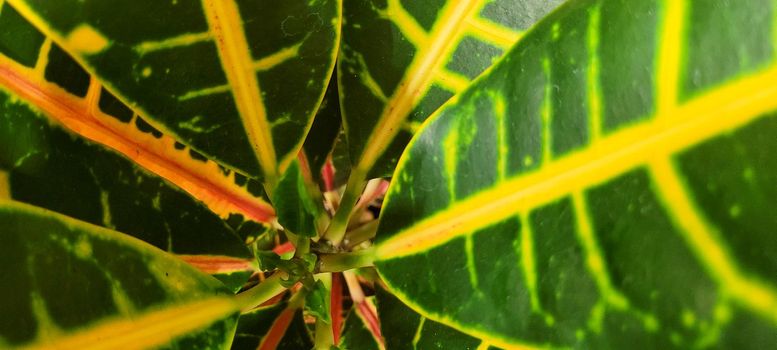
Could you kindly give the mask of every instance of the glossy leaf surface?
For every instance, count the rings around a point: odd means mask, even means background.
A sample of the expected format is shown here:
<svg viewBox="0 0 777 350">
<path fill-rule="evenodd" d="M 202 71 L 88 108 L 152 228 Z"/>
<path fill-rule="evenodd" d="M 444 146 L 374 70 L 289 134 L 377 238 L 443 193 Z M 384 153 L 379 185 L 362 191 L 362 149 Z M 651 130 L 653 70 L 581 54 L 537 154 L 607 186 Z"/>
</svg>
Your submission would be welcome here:
<svg viewBox="0 0 777 350">
<path fill-rule="evenodd" d="M 55 1 L 22 0 L 11 2 L 21 13 L 72 54 L 134 110 L 147 117 L 159 129 L 221 163 L 252 177 L 264 177 L 267 183 L 273 184 L 285 166 L 296 155 L 323 95 L 332 70 L 339 40 L 340 2 L 335 0 L 300 1 L 212 0 L 149 1 L 141 4 L 136 1 Z"/>
<path fill-rule="evenodd" d="M 0 324 L 0 344 L 5 347 L 78 349 L 99 344 L 107 349 L 131 345 L 138 348 L 164 347 L 179 348 L 226 348 L 230 344 L 236 323 L 238 307 L 228 290 L 217 281 L 186 264 L 145 243 L 121 234 L 31 206 L 0 199 L 0 252 L 3 281 L 0 306 L 5 316 Z"/>
<path fill-rule="evenodd" d="M 201 200 L 214 212 L 225 218 L 235 213 L 253 221 L 266 223 L 272 221 L 274 213 L 267 203 L 262 199 L 263 191 L 260 184 L 208 160 L 202 155 L 149 125 L 146 120 L 136 114 L 105 89 L 56 44 L 42 35 L 11 6 L 5 2 L 0 9 L 0 27 L 5 35 L 0 36 L 0 84 L 10 93 L 26 101 L 40 110 L 48 117 L 77 134 L 114 150 Z M 18 38 L 28 38 L 22 43 Z"/>
<path fill-rule="evenodd" d="M 159 248 L 178 255 L 207 272 L 235 278 L 230 285 L 237 290 L 255 267 L 252 254 L 227 224 L 201 204 L 176 188 L 143 170 L 128 160 L 100 146 L 77 137 L 55 124 L 25 103 L 0 90 L 0 168 L 4 172 L 8 198 L 36 205 L 97 225 L 127 233 Z"/>
<path fill-rule="evenodd" d="M 0 171 L 4 172 L 3 186 L 8 192 L 3 196 L 50 209 L 90 223 L 127 233 L 169 252 L 174 253 L 203 270 L 218 275 L 234 289 L 239 288 L 255 268 L 250 252 L 230 227 L 204 206 L 181 191 L 117 154 L 96 144 L 77 137 L 10 91 L 0 87 Z M 0 15 L 0 21 L 7 16 L 11 12 L 5 11 Z"/>
<path fill-rule="evenodd" d="M 393 293 L 423 316 L 500 347 L 537 346 L 600 348 L 687 348 L 691 347 L 762 348 L 776 342 L 777 302 L 774 221 L 777 118 L 777 68 L 774 2 L 584 0 L 569 2 L 540 23 L 484 77 L 449 104 L 427 124 L 403 156 L 388 195 L 378 233 L 376 267 Z"/>
<path fill-rule="evenodd" d="M 485 342 L 422 316 L 404 304 L 396 297 L 382 288 L 378 287 L 376 293 L 377 308 L 381 323 L 381 330 L 386 342 L 386 349 L 417 349 L 421 350 L 432 349 L 437 349 L 441 350 L 454 348 L 461 349 L 498 349 Z"/>
<path fill-rule="evenodd" d="M 271 305 L 258 308 L 240 316 L 232 349 L 238 350 L 245 349 L 257 350 L 286 349 L 292 350 L 299 349 L 313 349 L 313 342 L 306 327 L 301 309 L 297 306 L 291 306 L 288 302 L 284 301 Z"/>
<path fill-rule="evenodd" d="M 340 343 L 337 345 L 340 350 L 380 350 L 385 348 L 382 345 L 382 339 L 377 339 L 371 330 L 370 320 L 367 318 L 372 316 L 365 316 L 356 305 L 349 311 L 342 329 Z M 374 298 L 367 298 L 364 303 L 369 303 L 374 309 Z"/>
<path fill-rule="evenodd" d="M 280 224 L 295 234 L 307 237 L 316 237 L 319 227 L 318 220 L 323 219 L 326 214 L 323 207 L 323 203 L 318 185 L 313 183 L 310 170 L 305 163 L 294 160 L 282 177 L 273 193 L 273 200 Z"/>
<path fill-rule="evenodd" d="M 333 77 L 330 81 L 327 91 L 317 113 L 307 137 L 304 142 L 302 151 L 305 155 L 310 169 L 313 180 L 322 187 L 324 182 L 321 176 L 322 169 L 329 156 L 332 155 L 336 140 L 341 130 L 341 112 L 336 77 Z"/>
<path fill-rule="evenodd" d="M 370 172 L 373 177 L 390 175 L 404 147 L 422 122 L 444 102 L 464 88 L 517 41 L 527 28 L 559 4 L 562 0 L 453 0 L 415 1 L 389 0 L 385 1 L 348 1 L 344 3 L 343 43 L 338 64 L 341 101 L 352 160 L 360 172 Z"/>
</svg>

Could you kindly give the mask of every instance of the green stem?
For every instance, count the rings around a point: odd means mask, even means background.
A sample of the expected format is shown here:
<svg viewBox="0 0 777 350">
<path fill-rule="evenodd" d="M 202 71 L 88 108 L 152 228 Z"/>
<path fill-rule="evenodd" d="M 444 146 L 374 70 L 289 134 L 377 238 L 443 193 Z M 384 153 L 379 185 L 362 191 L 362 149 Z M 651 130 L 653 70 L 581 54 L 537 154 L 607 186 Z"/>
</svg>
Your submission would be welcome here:
<svg viewBox="0 0 777 350">
<path fill-rule="evenodd" d="M 379 222 L 378 220 L 373 220 L 347 233 L 344 243 L 347 249 L 351 249 L 355 247 L 363 242 L 375 237 Z"/>
<path fill-rule="evenodd" d="M 328 272 L 338 272 L 345 271 L 361 267 L 372 266 L 375 258 L 373 248 L 349 253 L 323 254 L 319 255 L 315 273 Z"/>
<path fill-rule="evenodd" d="M 285 272 L 277 271 L 274 274 L 257 285 L 246 291 L 240 293 L 235 296 L 236 301 L 240 307 L 242 312 L 246 312 L 252 310 L 273 297 L 284 291 L 286 288 L 281 285 L 281 279 L 288 276 Z"/>
<path fill-rule="evenodd" d="M 323 237 L 332 242 L 333 246 L 339 246 L 344 237 L 351 214 L 364 187 L 367 173 L 356 168 L 354 168 L 351 174 L 337 212 L 335 214 Z"/>
<path fill-rule="evenodd" d="M 295 245 L 295 257 L 300 257 L 310 252 L 310 240 L 308 237 L 300 236 L 296 236 Z"/>
<path fill-rule="evenodd" d="M 334 337 L 331 319 L 328 323 L 319 318 L 316 320 L 315 327 L 315 350 L 329 350 L 334 344 Z M 325 274 L 318 277 L 324 284 L 327 290 L 331 290 L 331 274 Z"/>
</svg>

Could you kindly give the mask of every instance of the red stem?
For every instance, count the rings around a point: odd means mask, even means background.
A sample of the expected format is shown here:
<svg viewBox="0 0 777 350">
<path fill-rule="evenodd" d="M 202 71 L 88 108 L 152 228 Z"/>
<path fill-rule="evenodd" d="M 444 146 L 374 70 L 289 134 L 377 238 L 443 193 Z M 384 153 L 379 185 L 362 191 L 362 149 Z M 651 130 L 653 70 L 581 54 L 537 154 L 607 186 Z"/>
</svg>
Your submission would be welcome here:
<svg viewBox="0 0 777 350">
<path fill-rule="evenodd" d="M 339 344 L 343 319 L 342 318 L 342 301 L 343 297 L 342 288 L 342 284 L 339 273 L 333 273 L 332 276 L 331 299 L 331 316 L 334 340 L 334 344 Z"/>
<path fill-rule="evenodd" d="M 285 334 L 290 324 L 297 309 L 295 308 L 286 308 L 275 321 L 261 343 L 258 350 L 272 350 L 276 349 L 278 344 Z"/>
<path fill-rule="evenodd" d="M 375 313 L 369 305 L 367 301 L 362 302 L 357 304 L 357 311 L 367 323 L 371 332 L 375 338 L 377 340 L 381 343 L 383 343 L 383 338 L 381 332 L 379 319 Z"/>
<path fill-rule="evenodd" d="M 289 241 L 275 247 L 272 251 L 278 255 L 280 255 L 291 252 L 295 250 L 295 246 Z"/>
<path fill-rule="evenodd" d="M 324 185 L 326 192 L 334 191 L 334 175 L 335 171 L 332 162 L 331 157 L 329 157 L 321 170 L 322 180 L 323 178 Z"/>
</svg>

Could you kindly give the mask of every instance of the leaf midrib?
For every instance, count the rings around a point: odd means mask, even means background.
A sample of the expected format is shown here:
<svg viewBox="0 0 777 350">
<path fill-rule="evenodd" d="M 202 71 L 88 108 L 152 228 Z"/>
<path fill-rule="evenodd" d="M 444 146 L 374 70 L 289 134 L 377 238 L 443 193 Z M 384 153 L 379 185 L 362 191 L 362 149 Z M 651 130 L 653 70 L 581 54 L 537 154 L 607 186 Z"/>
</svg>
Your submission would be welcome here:
<svg viewBox="0 0 777 350">
<path fill-rule="evenodd" d="M 536 171 L 504 182 L 454 205 L 396 234 L 377 246 L 376 257 L 383 260 L 419 253 L 486 226 L 568 195 L 576 190 L 581 190 L 610 179 L 629 170 L 645 164 L 657 157 L 668 157 L 679 151 L 746 124 L 777 107 L 777 87 L 773 83 L 777 78 L 777 67 L 771 67 L 761 72 L 718 87 L 675 108 L 665 111 L 671 115 L 658 114 L 646 122 L 603 137 L 597 142 L 584 149 L 554 161 Z M 672 122 L 686 116 L 692 116 L 680 122 Z"/>
<path fill-rule="evenodd" d="M 36 344 L 32 344 L 23 348 L 28 350 L 39 349 L 115 349 L 119 348 L 130 349 L 144 349 L 157 347 L 168 343 L 181 336 L 203 328 L 238 311 L 236 303 L 230 297 L 213 297 L 180 305 L 171 306 L 131 317 L 120 317 L 102 321 L 85 329 L 58 339 L 42 340 Z"/>
<path fill-rule="evenodd" d="M 201 200 L 215 212 L 222 215 L 231 210 L 235 210 L 254 220 L 261 222 L 271 222 L 275 215 L 271 206 L 260 199 L 213 181 L 186 166 L 159 154 L 157 149 L 140 142 L 136 142 L 100 121 L 112 119 L 95 108 L 91 108 L 83 101 L 66 93 L 52 84 L 28 76 L 34 73 L 30 70 L 25 71 L 23 67 L 5 58 L 0 58 L 0 86 L 20 97 L 34 107 L 43 111 L 49 117 L 57 121 L 70 130 L 86 138 L 108 147 L 122 154 L 153 173 L 166 179 Z M 218 204 L 222 207 L 213 207 Z"/>
<path fill-rule="evenodd" d="M 385 107 L 368 140 L 366 146 L 356 167 L 366 173 L 373 166 L 385 149 L 401 129 L 400 125 L 406 118 L 422 95 L 423 91 L 430 86 L 435 76 L 434 71 L 446 57 L 445 53 L 449 52 L 455 41 L 465 30 L 463 23 L 466 18 L 471 16 L 479 7 L 481 0 L 462 0 L 453 2 L 454 6 L 446 13 L 440 15 L 442 25 L 435 28 L 428 38 L 427 47 L 420 50 L 415 56 L 421 59 L 414 60 L 406 71 L 398 89 Z"/>
<path fill-rule="evenodd" d="M 278 169 L 275 149 L 273 144 L 270 124 L 267 119 L 266 112 L 248 43 L 244 33 L 237 4 L 232 0 L 203 0 L 203 8 L 210 27 L 216 40 L 222 67 L 225 72 L 233 94 L 237 108 L 244 125 L 249 141 L 262 169 L 264 179 L 270 190 L 278 179 Z"/>
</svg>

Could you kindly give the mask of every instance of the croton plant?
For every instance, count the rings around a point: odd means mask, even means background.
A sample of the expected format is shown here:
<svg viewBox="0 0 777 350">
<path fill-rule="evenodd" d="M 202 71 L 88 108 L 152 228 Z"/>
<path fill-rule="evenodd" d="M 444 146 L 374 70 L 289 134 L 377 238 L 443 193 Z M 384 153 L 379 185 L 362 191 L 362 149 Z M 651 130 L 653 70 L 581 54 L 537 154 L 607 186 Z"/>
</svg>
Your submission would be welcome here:
<svg viewBox="0 0 777 350">
<path fill-rule="evenodd" d="M 329 349 L 698 348 L 773 348 L 777 343 L 777 52 L 777 2 L 773 0 L 237 0 L 0 0 L 0 347 L 32 349 L 141 348 Z"/>
</svg>

